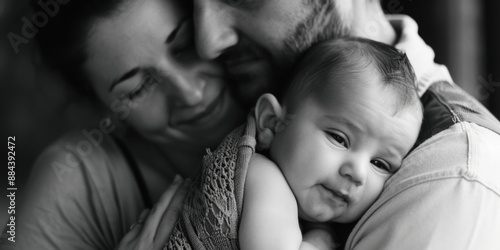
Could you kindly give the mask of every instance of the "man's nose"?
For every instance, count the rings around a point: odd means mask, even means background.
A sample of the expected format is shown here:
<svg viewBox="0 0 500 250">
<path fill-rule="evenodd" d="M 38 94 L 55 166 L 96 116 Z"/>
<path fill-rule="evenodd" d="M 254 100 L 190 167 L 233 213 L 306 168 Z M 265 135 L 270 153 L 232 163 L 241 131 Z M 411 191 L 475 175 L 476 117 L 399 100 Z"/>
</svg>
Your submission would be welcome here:
<svg viewBox="0 0 500 250">
<path fill-rule="evenodd" d="M 169 87 L 166 88 L 169 93 L 170 99 L 176 107 L 194 106 L 202 102 L 204 97 L 204 89 L 206 84 L 204 80 L 200 79 L 194 79 L 184 74 L 177 74 L 168 77 L 168 82 Z"/>
<path fill-rule="evenodd" d="M 218 0 L 194 0 L 194 18 L 195 40 L 197 51 L 201 58 L 211 60 L 220 56 L 224 51 L 238 43 L 238 35 L 233 26 L 234 17 L 230 7 Z"/>
<path fill-rule="evenodd" d="M 356 184 L 354 185 L 360 186 L 364 185 L 366 181 L 368 168 L 369 164 L 369 160 L 364 160 L 358 157 L 351 159 L 347 159 L 342 165 L 339 170 L 340 175 L 344 176 L 350 180 Z"/>
</svg>

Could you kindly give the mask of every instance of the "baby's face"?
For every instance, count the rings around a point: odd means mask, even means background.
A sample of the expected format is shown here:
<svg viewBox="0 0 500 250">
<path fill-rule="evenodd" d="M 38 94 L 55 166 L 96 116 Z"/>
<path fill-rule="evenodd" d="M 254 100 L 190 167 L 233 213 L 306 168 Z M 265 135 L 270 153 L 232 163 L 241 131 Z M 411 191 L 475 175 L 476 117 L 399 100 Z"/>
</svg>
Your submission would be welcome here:
<svg viewBox="0 0 500 250">
<path fill-rule="evenodd" d="M 345 86 L 332 87 L 320 95 L 313 94 L 299 103 L 294 111 L 288 115 L 284 127 L 277 131 L 270 148 L 270 156 L 280 167 L 299 204 L 299 217 L 311 221 L 324 222 L 328 221 L 345 223 L 357 220 L 375 201 L 380 194 L 387 179 L 398 170 L 404 157 L 409 151 L 417 139 L 421 122 L 421 113 L 416 109 L 402 109 L 398 113 L 394 107 L 393 90 L 378 83 L 373 79 L 368 79 L 363 83 L 352 83 Z"/>
</svg>

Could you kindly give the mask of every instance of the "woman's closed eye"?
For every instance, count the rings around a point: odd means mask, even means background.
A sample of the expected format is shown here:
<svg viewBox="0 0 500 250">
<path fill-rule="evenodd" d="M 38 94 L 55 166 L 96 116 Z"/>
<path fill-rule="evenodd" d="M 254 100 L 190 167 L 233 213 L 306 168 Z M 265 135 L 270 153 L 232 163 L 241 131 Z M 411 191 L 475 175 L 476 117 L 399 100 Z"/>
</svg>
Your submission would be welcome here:
<svg viewBox="0 0 500 250">
<path fill-rule="evenodd" d="M 349 140 L 347 136 L 343 133 L 339 131 L 329 131 L 327 132 L 326 133 L 328 138 L 332 144 L 343 149 L 348 149 L 349 147 Z"/>
<path fill-rule="evenodd" d="M 138 87 L 127 94 L 125 95 L 124 99 L 128 101 L 136 101 L 140 99 L 142 97 L 149 91 L 151 91 L 155 89 L 158 84 L 158 79 L 150 74 L 151 73 L 146 72 L 143 79 Z"/>
</svg>

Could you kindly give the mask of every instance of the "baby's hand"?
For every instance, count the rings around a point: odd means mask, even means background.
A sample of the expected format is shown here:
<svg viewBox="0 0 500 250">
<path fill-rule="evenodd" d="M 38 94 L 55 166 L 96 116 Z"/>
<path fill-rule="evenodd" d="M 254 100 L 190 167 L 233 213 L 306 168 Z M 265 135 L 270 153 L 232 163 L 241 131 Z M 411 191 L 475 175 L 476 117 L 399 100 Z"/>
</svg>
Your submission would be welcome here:
<svg viewBox="0 0 500 250">
<path fill-rule="evenodd" d="M 332 227 L 326 223 L 308 223 L 308 228 L 310 228 L 303 236 L 303 240 L 300 249 L 303 250 L 328 250 L 335 249 L 340 245 L 335 243 L 334 237 L 334 233 Z"/>
</svg>

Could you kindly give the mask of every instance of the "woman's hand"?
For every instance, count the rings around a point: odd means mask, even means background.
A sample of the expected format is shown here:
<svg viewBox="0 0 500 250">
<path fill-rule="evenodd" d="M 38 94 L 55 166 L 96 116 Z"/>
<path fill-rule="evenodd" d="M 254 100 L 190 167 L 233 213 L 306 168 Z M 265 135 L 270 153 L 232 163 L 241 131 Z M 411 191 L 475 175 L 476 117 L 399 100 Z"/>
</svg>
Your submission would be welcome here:
<svg viewBox="0 0 500 250">
<path fill-rule="evenodd" d="M 150 250 L 161 250 L 169 238 L 176 223 L 182 209 L 183 201 L 186 195 L 190 183 L 189 179 L 183 181 L 182 177 L 176 176 L 173 182 L 162 195 L 157 203 L 150 211 L 147 209 L 142 212 L 140 216 L 139 221 L 131 226 L 131 230 L 127 233 L 116 248 L 116 250 L 127 249 L 132 249 L 137 250 L 141 249 Z"/>
</svg>

